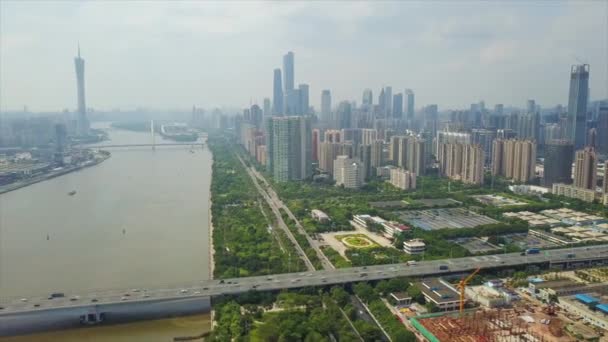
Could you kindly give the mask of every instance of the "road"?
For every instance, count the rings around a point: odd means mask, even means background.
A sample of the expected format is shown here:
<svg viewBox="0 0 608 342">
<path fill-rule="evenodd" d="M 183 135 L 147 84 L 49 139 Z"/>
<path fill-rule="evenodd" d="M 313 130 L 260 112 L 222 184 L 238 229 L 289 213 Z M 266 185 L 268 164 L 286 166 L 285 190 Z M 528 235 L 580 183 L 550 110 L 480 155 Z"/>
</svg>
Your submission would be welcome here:
<svg viewBox="0 0 608 342">
<path fill-rule="evenodd" d="M 286 234 L 295 247 L 300 257 L 304 262 L 307 268 L 307 270 L 312 271 L 316 270 L 314 266 L 302 248 L 297 241 L 295 237 L 289 228 L 284 221 L 280 212 L 279 208 L 276 204 L 270 197 L 268 193 L 262 188 L 258 182 L 258 178 L 254 175 L 254 169 L 247 166 L 238 153 L 235 154 L 251 178 L 256 188 L 268 204 L 271 209 L 276 217 L 276 221 L 278 225 Z"/>
<path fill-rule="evenodd" d="M 312 239 L 300 223 L 296 217 L 291 211 L 283 202 L 278 196 L 276 192 L 272 188 L 266 180 L 255 168 L 251 167 L 251 171 L 259 180 L 263 182 L 270 197 L 274 204 L 278 208 L 282 208 L 293 221 L 295 222 L 298 232 L 306 237 L 307 240 L 310 245 L 315 251 L 324 269 L 328 270 L 331 269 L 335 269 L 335 267 L 321 250 L 317 240 Z"/>
<path fill-rule="evenodd" d="M 355 282 L 386 279 L 397 277 L 414 277 L 439 276 L 448 274 L 469 272 L 478 267 L 482 269 L 491 269 L 530 264 L 553 263 L 580 263 L 596 260 L 597 264 L 608 265 L 608 245 L 598 246 L 558 249 L 531 255 L 522 256 L 518 253 L 427 261 L 423 261 L 414 266 L 403 264 L 393 264 L 291 273 L 219 280 L 207 280 L 201 282 L 157 289 L 129 289 L 100 291 L 88 294 L 66 293 L 66 298 L 47 299 L 48 295 L 27 297 L 24 302 L 18 298 L 0 298 L 0 316 L 12 313 L 68 307 L 86 306 L 126 302 L 135 300 L 140 301 L 171 299 L 195 296 L 217 296 L 231 294 L 238 294 L 253 290 L 264 291 L 313 286 L 322 286 Z M 440 265 L 447 265 L 449 270 L 439 270 Z M 575 258 L 569 258 L 567 254 L 575 254 Z"/>
</svg>

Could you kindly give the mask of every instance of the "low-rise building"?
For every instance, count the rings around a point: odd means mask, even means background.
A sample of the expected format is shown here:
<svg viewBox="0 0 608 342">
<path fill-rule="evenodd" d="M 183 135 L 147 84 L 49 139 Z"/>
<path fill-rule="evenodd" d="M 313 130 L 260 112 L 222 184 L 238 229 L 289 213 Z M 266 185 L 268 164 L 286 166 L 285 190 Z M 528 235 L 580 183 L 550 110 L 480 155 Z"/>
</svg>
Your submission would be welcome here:
<svg viewBox="0 0 608 342">
<path fill-rule="evenodd" d="M 593 297 L 586 295 L 582 296 L 578 295 L 568 296 L 560 297 L 559 303 L 557 305 L 564 311 L 581 317 L 583 321 L 606 330 L 608 330 L 608 305 L 604 304 L 597 304 L 597 302 L 589 302 L 589 299 L 593 300 Z"/>
<path fill-rule="evenodd" d="M 573 185 L 566 184 L 560 183 L 554 183 L 552 189 L 552 193 L 558 195 L 564 196 L 566 197 L 579 199 L 583 201 L 589 202 L 593 202 L 595 198 L 595 190 L 580 188 Z"/>
<path fill-rule="evenodd" d="M 420 239 L 414 239 L 410 240 L 404 241 L 403 245 L 403 249 L 405 253 L 412 255 L 423 254 L 426 249 L 426 244 Z"/>
<path fill-rule="evenodd" d="M 311 209 L 311 214 L 312 218 L 321 223 L 325 223 L 329 221 L 330 221 L 330 219 L 328 215 L 322 211 L 317 209 L 313 209 L 312 211 Z"/>
<path fill-rule="evenodd" d="M 384 228 L 384 233 L 385 237 L 389 238 L 389 239 L 402 234 L 410 230 L 410 227 L 406 225 L 397 222 L 391 221 L 387 221 L 381 224 Z"/>
<path fill-rule="evenodd" d="M 549 241 L 558 245 L 562 246 L 571 244 L 573 241 L 565 237 L 554 234 L 546 231 L 540 230 L 530 229 L 528 233 L 528 234 L 539 238 L 543 240 Z"/>
<path fill-rule="evenodd" d="M 397 222 L 384 220 L 381 217 L 364 214 L 354 215 L 351 222 L 355 225 L 370 231 L 369 226 L 371 224 L 378 225 L 382 227 L 382 231 L 384 236 L 388 238 L 392 238 L 403 233 L 408 231 L 410 227 L 406 225 Z"/>
<path fill-rule="evenodd" d="M 392 292 L 394 293 L 390 293 L 390 297 L 394 300 L 396 306 L 409 306 L 412 302 L 412 297 L 410 297 L 407 293 L 403 292 Z"/>
<path fill-rule="evenodd" d="M 460 305 L 459 292 L 449 283 L 439 278 L 432 278 L 426 279 L 416 284 L 420 289 L 427 303 L 431 302 L 441 311 L 451 311 L 458 310 Z"/>
</svg>

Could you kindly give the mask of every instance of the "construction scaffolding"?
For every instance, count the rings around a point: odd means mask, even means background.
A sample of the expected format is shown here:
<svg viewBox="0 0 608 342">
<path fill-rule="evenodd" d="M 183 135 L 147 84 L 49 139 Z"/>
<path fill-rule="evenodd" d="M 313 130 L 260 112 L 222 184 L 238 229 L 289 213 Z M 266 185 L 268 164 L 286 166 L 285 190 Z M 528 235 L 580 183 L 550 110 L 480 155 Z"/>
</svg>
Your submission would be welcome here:
<svg viewBox="0 0 608 342">
<path fill-rule="evenodd" d="M 515 311 L 511 309 L 490 309 L 486 310 L 479 310 L 459 316 L 460 315 L 447 315 L 422 318 L 417 318 L 417 323 L 422 326 L 427 334 L 430 332 L 436 341 L 473 342 L 544 342 L 553 340 L 534 331 L 530 327 L 530 323 L 524 319 Z M 552 332 L 555 331 L 558 335 L 561 331 L 559 322 L 550 327 Z"/>
</svg>

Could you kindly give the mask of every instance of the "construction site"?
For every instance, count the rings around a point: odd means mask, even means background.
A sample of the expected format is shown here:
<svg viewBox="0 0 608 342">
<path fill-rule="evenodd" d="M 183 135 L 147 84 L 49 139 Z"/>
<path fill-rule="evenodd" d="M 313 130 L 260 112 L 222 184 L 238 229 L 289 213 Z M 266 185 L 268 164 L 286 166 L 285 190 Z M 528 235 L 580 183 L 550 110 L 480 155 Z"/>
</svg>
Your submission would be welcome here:
<svg viewBox="0 0 608 342">
<path fill-rule="evenodd" d="M 564 333 L 564 322 L 557 317 L 553 307 L 549 307 L 540 312 L 536 312 L 532 309 L 519 308 L 503 309 L 482 309 L 462 314 L 437 314 L 417 317 L 411 320 L 412 325 L 429 341 L 480 342 L 557 342 L 576 341 Z"/>
</svg>

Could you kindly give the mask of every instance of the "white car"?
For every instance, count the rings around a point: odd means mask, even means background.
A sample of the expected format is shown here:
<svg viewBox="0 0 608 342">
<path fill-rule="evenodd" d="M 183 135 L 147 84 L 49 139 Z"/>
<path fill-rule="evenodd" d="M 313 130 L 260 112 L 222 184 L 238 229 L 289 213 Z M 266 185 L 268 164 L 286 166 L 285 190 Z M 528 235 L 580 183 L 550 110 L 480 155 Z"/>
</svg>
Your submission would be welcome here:
<svg viewBox="0 0 608 342">
<path fill-rule="evenodd" d="M 188 293 L 188 290 L 186 289 L 181 289 L 180 292 L 181 293 L 183 294 Z"/>
</svg>

